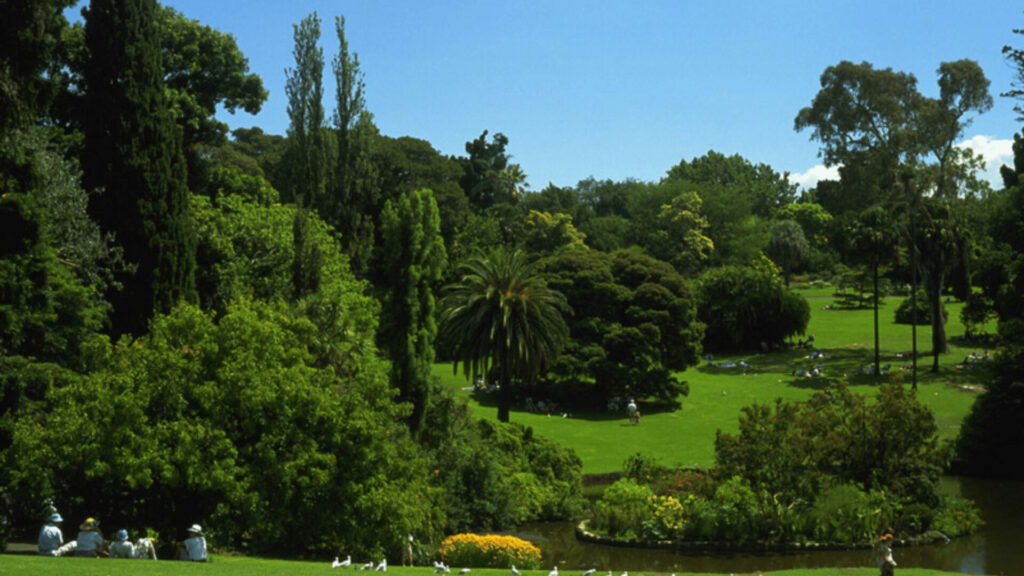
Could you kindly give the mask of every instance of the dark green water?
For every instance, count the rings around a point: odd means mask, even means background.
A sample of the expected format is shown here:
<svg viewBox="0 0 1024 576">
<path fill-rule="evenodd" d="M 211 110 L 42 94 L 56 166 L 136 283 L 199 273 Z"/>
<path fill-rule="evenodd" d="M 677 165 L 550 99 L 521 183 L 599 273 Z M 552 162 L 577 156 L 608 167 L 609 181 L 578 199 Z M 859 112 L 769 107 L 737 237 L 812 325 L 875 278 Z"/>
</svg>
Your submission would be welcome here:
<svg viewBox="0 0 1024 576">
<path fill-rule="evenodd" d="M 541 549 L 545 568 L 555 565 L 567 571 L 596 568 L 601 576 L 611 569 L 616 576 L 627 570 L 670 573 L 701 572 L 737 573 L 803 568 L 851 567 L 875 567 L 875 553 L 870 550 L 848 551 L 824 551 L 767 555 L 688 553 L 607 546 L 581 542 L 575 538 L 574 525 L 570 523 L 539 523 L 521 526 L 515 534 L 536 544 Z M 1024 576 L 1024 482 L 993 481 L 968 478 L 946 478 L 946 488 L 974 500 L 978 505 L 987 524 L 978 534 L 943 545 L 896 548 L 893 555 L 901 568 L 915 567 L 974 574 Z"/>
</svg>

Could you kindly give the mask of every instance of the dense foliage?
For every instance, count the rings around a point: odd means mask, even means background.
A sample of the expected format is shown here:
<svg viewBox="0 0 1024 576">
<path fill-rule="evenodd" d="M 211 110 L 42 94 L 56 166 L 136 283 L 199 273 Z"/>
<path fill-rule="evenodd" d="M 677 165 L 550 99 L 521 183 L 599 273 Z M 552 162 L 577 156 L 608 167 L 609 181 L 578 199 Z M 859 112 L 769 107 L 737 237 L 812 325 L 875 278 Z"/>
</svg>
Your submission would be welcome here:
<svg viewBox="0 0 1024 576">
<path fill-rule="evenodd" d="M 709 351 L 752 350 L 777 348 L 789 337 L 804 333 L 810 318 L 809 304 L 803 297 L 787 289 L 774 266 L 762 264 L 756 267 L 740 267 L 726 266 L 708 271 L 699 281 L 698 316 L 707 327 L 705 346 Z"/>
<path fill-rule="evenodd" d="M 843 387 L 827 393 L 818 393 L 805 403 L 777 403 L 775 408 L 757 404 L 744 409 L 738 435 L 719 433 L 716 443 L 716 466 L 710 476 L 695 472 L 664 470 L 642 458 L 630 459 L 628 476 L 609 487 L 594 508 L 593 529 L 616 537 L 641 540 L 670 539 L 705 541 L 805 541 L 861 543 L 871 542 L 880 530 L 897 530 L 906 535 L 919 535 L 937 529 L 949 536 L 972 532 L 981 524 L 975 509 L 962 499 L 939 495 L 938 480 L 949 453 L 936 440 L 937 429 L 930 413 L 909 391 L 898 385 L 885 385 L 875 404 Z"/>
<path fill-rule="evenodd" d="M 697 320 L 694 294 L 689 283 L 668 264 L 634 251 L 620 251 L 610 254 L 588 249 L 566 249 L 541 262 L 552 286 L 563 293 L 574 312 L 568 318 L 571 338 L 563 354 L 533 393 L 535 399 L 554 399 L 566 406 L 604 407 L 612 397 L 623 399 L 629 395 L 672 404 L 688 391 L 688 386 L 673 373 L 695 363 L 700 353 L 704 326 Z"/>
</svg>

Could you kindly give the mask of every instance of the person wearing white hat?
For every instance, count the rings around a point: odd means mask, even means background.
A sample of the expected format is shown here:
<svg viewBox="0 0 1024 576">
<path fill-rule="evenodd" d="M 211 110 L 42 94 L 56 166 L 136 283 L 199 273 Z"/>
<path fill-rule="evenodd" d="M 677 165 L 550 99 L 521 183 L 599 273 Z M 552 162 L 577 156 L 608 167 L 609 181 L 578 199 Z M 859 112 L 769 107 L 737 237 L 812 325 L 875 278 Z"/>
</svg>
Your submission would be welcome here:
<svg viewBox="0 0 1024 576">
<path fill-rule="evenodd" d="M 179 555 L 182 560 L 198 562 L 207 562 L 207 548 L 205 539 L 202 533 L 202 529 L 199 524 L 194 524 L 187 530 L 189 538 L 185 539 Z"/>
<path fill-rule="evenodd" d="M 47 522 L 42 528 L 38 537 L 38 554 L 44 556 L 56 556 L 60 555 L 60 549 L 64 544 L 62 531 L 59 525 L 64 521 L 59 513 L 55 512 L 50 514 Z"/>
</svg>

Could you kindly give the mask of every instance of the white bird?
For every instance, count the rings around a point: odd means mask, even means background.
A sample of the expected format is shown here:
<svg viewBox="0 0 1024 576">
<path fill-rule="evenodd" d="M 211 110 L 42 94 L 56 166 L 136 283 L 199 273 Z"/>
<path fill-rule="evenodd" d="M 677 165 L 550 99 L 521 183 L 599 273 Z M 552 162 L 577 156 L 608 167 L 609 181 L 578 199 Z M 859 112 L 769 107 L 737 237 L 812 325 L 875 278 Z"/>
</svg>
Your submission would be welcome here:
<svg viewBox="0 0 1024 576">
<path fill-rule="evenodd" d="M 345 567 L 349 566 L 351 563 L 351 556 L 347 556 L 346 561 L 339 561 L 339 557 L 335 558 L 332 564 L 332 568 Z"/>
<path fill-rule="evenodd" d="M 590 576 L 596 572 L 596 569 L 593 569 L 593 568 L 586 571 L 581 575 L 584 576 Z"/>
<path fill-rule="evenodd" d="M 558 576 L 558 567 L 556 566 L 554 566 L 552 570 L 549 572 L 548 576 Z"/>
<path fill-rule="evenodd" d="M 464 575 L 469 573 L 470 572 L 470 568 L 466 567 L 468 568 L 463 568 L 457 573 L 460 575 Z"/>
<path fill-rule="evenodd" d="M 338 556 L 337 558 L 337 555 L 332 563 L 332 568 L 336 568 L 340 566 L 341 563 Z"/>
<path fill-rule="evenodd" d="M 372 570 L 374 567 L 374 563 L 371 561 L 361 566 L 360 570 Z"/>
<path fill-rule="evenodd" d="M 385 557 L 376 567 L 375 571 L 387 572 L 387 562 Z"/>
<path fill-rule="evenodd" d="M 518 569 L 514 565 L 511 565 L 511 572 L 516 576 L 520 576 L 520 573 Z"/>
</svg>

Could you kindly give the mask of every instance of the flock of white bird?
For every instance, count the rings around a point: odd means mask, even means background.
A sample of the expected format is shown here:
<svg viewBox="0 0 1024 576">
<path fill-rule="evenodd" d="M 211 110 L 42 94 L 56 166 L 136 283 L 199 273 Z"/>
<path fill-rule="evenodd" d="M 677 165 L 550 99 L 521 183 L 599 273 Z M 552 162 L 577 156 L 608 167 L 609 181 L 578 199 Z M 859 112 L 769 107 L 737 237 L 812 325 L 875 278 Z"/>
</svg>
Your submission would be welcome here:
<svg viewBox="0 0 1024 576">
<path fill-rule="evenodd" d="M 332 563 L 332 568 L 343 568 L 352 566 L 358 570 L 387 571 L 387 563 L 386 558 L 377 564 L 371 561 L 364 564 L 359 564 L 353 565 L 351 556 L 347 556 L 346 560 L 341 560 L 337 556 Z M 434 561 L 435 574 L 451 574 L 451 568 L 442 562 Z M 596 569 L 588 569 L 580 575 L 583 576 L 592 576 L 596 573 Z M 471 568 L 462 568 L 456 574 L 463 576 L 471 572 Z M 549 572 L 548 576 L 559 576 L 559 571 L 557 565 Z M 520 576 L 520 572 L 513 564 L 510 569 L 513 576 Z M 610 569 L 605 576 L 614 576 Z M 627 572 L 623 572 L 620 576 L 629 576 Z M 670 576 L 676 576 L 674 573 Z"/>
</svg>

